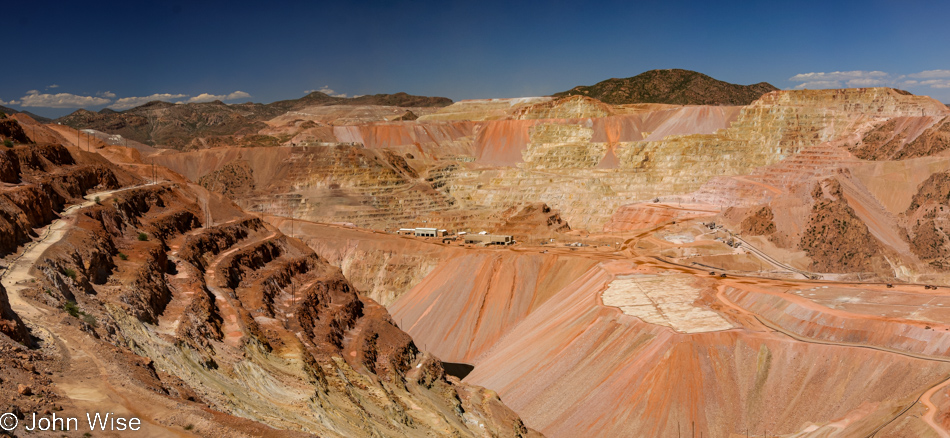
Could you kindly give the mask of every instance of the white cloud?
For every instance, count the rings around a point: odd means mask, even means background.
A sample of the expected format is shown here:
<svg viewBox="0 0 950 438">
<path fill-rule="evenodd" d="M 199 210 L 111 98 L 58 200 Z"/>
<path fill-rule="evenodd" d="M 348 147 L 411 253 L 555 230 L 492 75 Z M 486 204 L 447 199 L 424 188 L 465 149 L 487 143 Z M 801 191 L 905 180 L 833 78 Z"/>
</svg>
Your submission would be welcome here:
<svg viewBox="0 0 950 438">
<path fill-rule="evenodd" d="M 176 94 L 162 93 L 160 94 L 153 94 L 148 96 L 136 97 L 127 97 L 118 99 L 114 104 L 110 105 L 110 108 L 122 110 L 139 106 L 149 102 L 158 100 L 161 101 L 170 101 L 188 96 L 183 94 Z"/>
<path fill-rule="evenodd" d="M 99 92 L 94 96 L 83 96 L 66 93 L 48 94 L 34 89 L 28 91 L 20 100 L 0 101 L 0 105 L 19 105 L 25 107 L 67 108 L 94 107 L 110 104 L 109 108 L 123 110 L 139 106 L 152 101 L 161 101 L 183 103 L 208 102 L 216 100 L 228 101 L 251 98 L 251 94 L 241 91 L 236 91 L 228 94 L 216 95 L 204 93 L 191 97 L 186 94 L 158 93 L 147 96 L 127 97 L 116 99 L 117 95 L 110 91 Z M 47 87 L 47 89 L 59 87 L 54 84 Z M 178 101 L 184 98 L 188 99 L 184 102 Z"/>
<path fill-rule="evenodd" d="M 908 75 L 906 76 L 918 79 L 937 78 L 950 78 L 950 70 L 928 70 Z"/>
<path fill-rule="evenodd" d="M 798 85 L 794 88 L 799 89 L 814 89 L 837 88 L 841 88 L 842 84 L 840 81 L 808 81 Z"/>
<path fill-rule="evenodd" d="M 20 105 L 23 107 L 65 108 L 95 107 L 108 104 L 112 100 L 104 98 L 91 96 L 81 96 L 68 93 L 48 94 L 39 93 L 37 90 L 29 90 L 26 95 L 22 97 Z"/>
<path fill-rule="evenodd" d="M 311 90 L 306 90 L 304 94 L 309 94 L 314 92 L 318 92 L 332 96 L 330 97 L 346 98 L 348 97 L 346 93 L 337 93 L 332 89 L 328 88 L 330 87 L 326 85 L 319 89 Z M 354 97 L 359 97 L 358 95 Z"/>
<path fill-rule="evenodd" d="M 215 95 L 207 93 L 203 93 L 190 98 L 186 101 L 177 103 L 192 103 L 211 102 L 217 100 L 226 101 L 239 99 L 250 98 L 251 95 L 242 91 L 236 91 L 226 95 Z"/>
<path fill-rule="evenodd" d="M 932 88 L 937 88 L 941 89 L 950 88 L 950 79 L 934 79 L 930 80 L 922 81 L 921 80 L 920 85 L 924 85 L 929 86 Z"/>
<path fill-rule="evenodd" d="M 852 79 L 847 82 L 848 87 L 856 88 L 867 87 L 885 86 L 885 81 L 879 79 L 871 78 L 859 78 L 857 79 Z"/>
<path fill-rule="evenodd" d="M 881 71 L 836 71 L 832 72 L 815 72 L 798 74 L 789 79 L 790 81 L 797 82 L 837 81 L 844 81 L 869 78 L 886 78 L 888 74 Z"/>
<path fill-rule="evenodd" d="M 950 88 L 950 70 L 929 70 L 916 73 L 901 75 L 893 74 L 880 71 L 842 71 L 801 73 L 789 78 L 791 82 L 802 82 L 795 86 L 796 89 L 819 89 L 848 87 L 852 88 L 886 86 L 907 88 L 926 87 L 937 89 Z"/>
</svg>

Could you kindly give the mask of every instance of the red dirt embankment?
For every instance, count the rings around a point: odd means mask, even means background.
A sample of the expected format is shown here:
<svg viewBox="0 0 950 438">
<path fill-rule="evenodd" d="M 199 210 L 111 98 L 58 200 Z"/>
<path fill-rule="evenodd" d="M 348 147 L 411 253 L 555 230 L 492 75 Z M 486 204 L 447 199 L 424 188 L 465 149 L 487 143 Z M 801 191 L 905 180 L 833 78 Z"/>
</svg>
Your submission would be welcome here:
<svg viewBox="0 0 950 438">
<path fill-rule="evenodd" d="M 553 293 L 560 290 L 595 264 L 591 260 L 577 257 L 506 251 L 473 252 L 468 251 L 442 261 L 420 284 L 388 306 L 394 317 L 416 339 L 439 357 L 452 362 L 473 363 L 528 315 L 552 297 Z M 453 319 L 446 315 L 459 315 Z"/>
<path fill-rule="evenodd" d="M 550 436 L 675 436 L 695 432 L 708 436 L 743 435 L 748 430 L 780 435 L 801 431 L 809 422 L 820 425 L 852 415 L 842 426 L 850 436 L 868 434 L 916 398 L 920 390 L 939 381 L 950 369 L 948 364 L 914 359 L 879 351 L 803 343 L 766 332 L 734 330 L 696 334 L 678 334 L 669 329 L 651 325 L 599 304 L 599 293 L 614 274 L 630 270 L 615 263 L 595 267 L 532 312 L 477 362 L 467 381 L 495 389 L 529 424 Z M 455 325 L 453 318 L 447 318 L 440 331 Z"/>
<path fill-rule="evenodd" d="M 790 294 L 765 294 L 729 288 L 724 295 L 731 302 L 790 332 L 809 338 L 829 342 L 836 342 L 875 347 L 914 355 L 942 358 L 950 356 L 950 325 L 940 323 L 901 319 L 875 315 L 859 314 L 829 308 Z"/>
<path fill-rule="evenodd" d="M 600 262 L 583 256 L 496 251 L 466 251 L 445 260 L 420 283 L 390 306 L 394 316 L 417 340 L 446 360 L 475 364 L 475 369 L 465 380 L 493 389 L 531 425 L 549 436 L 675 436 L 694 432 L 709 436 L 745 436 L 744 432 L 786 434 L 821 428 L 844 429 L 848 435 L 867 435 L 887 422 L 950 371 L 950 364 L 919 359 L 889 352 L 928 343 L 900 339 L 918 329 L 936 343 L 938 336 L 920 324 L 876 326 L 874 320 L 854 319 L 855 330 L 840 334 L 847 341 L 861 333 L 881 335 L 865 341 L 885 345 L 879 350 L 802 342 L 771 332 L 746 317 L 736 319 L 750 328 L 689 334 L 650 324 L 601 304 L 600 293 L 616 276 L 659 273 L 652 267 L 636 267 L 630 262 Z M 774 295 L 736 289 L 728 294 L 744 305 L 752 299 L 764 314 L 782 307 L 768 300 Z M 825 315 L 804 315 L 801 322 L 815 328 L 808 335 L 829 337 L 829 344 L 840 338 L 828 331 L 837 324 L 817 325 L 807 321 L 824 321 Z M 740 317 L 707 291 L 695 305 L 710 308 L 727 317 Z M 788 318 L 799 314 L 789 309 Z"/>
</svg>

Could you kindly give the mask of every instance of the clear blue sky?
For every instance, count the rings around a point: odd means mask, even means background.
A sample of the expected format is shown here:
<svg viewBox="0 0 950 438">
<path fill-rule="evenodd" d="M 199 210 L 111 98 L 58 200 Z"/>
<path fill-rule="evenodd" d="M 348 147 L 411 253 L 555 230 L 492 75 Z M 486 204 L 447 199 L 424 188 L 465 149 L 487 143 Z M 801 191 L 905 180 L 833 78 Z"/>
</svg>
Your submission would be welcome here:
<svg viewBox="0 0 950 438">
<path fill-rule="evenodd" d="M 0 69 L 0 104 L 49 116 L 68 114 L 80 106 L 95 110 L 108 106 L 121 110 L 156 95 L 167 101 L 199 101 L 217 98 L 231 102 L 264 102 L 301 97 L 307 90 L 332 89 L 334 93 L 352 95 L 400 92 L 463 99 L 544 95 L 613 77 L 628 77 L 655 68 L 681 68 L 699 71 L 721 80 L 743 84 L 767 81 L 780 88 L 817 88 L 885 84 L 950 102 L 950 2 L 913 0 L 768 2 L 658 1 L 579 2 L 523 0 L 519 1 L 411 2 L 158 2 L 144 6 L 129 1 L 112 3 L 18 1 L 3 7 L 2 24 L 4 39 Z"/>
</svg>

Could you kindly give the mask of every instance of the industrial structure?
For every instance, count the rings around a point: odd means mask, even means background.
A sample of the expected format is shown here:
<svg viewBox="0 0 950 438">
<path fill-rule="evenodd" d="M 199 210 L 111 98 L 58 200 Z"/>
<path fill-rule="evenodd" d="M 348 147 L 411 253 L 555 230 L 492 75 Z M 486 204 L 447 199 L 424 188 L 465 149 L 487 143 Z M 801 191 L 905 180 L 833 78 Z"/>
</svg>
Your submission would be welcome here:
<svg viewBox="0 0 950 438">
<path fill-rule="evenodd" d="M 443 229 L 431 228 L 400 228 L 397 232 L 397 234 L 404 235 L 413 235 L 417 237 L 443 237 L 448 234 L 447 230 Z"/>
<path fill-rule="evenodd" d="M 467 244 L 504 245 L 510 245 L 514 243 L 514 240 L 512 236 L 508 235 L 480 234 L 466 234 L 463 241 Z"/>
</svg>

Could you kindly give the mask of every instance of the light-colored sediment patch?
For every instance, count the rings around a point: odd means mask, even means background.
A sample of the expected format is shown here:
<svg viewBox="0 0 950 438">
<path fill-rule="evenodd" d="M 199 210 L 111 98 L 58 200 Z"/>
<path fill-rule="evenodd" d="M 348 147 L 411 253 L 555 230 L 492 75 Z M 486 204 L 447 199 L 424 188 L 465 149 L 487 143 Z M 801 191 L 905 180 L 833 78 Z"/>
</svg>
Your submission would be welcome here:
<svg viewBox="0 0 950 438">
<path fill-rule="evenodd" d="M 708 309 L 696 305 L 695 301 L 699 298 L 700 290 L 692 285 L 694 278 L 687 275 L 647 275 L 639 274 L 619 277 L 612 281 L 602 295 L 604 305 L 620 308 L 625 314 L 637 317 L 648 323 L 669 327 L 679 332 L 690 333 L 697 333 L 731 329 L 732 325 L 718 314 Z"/>
</svg>

